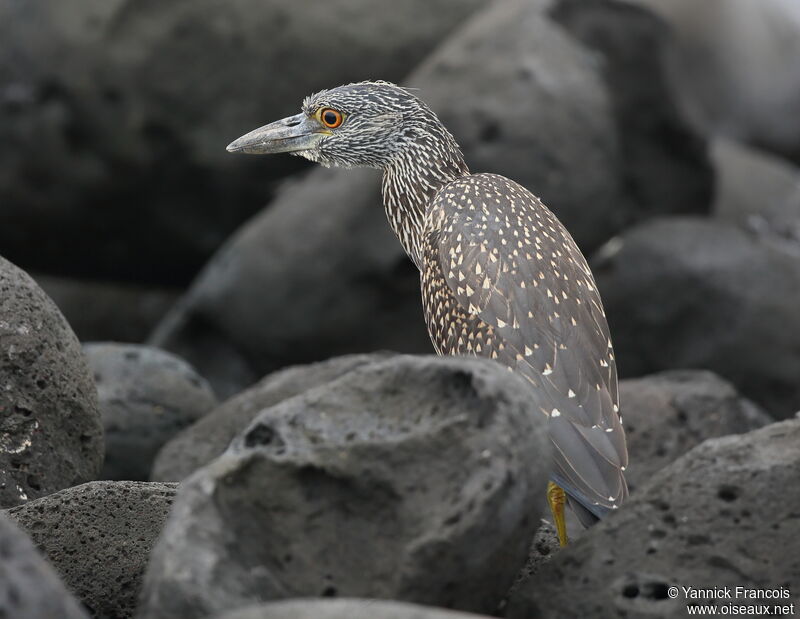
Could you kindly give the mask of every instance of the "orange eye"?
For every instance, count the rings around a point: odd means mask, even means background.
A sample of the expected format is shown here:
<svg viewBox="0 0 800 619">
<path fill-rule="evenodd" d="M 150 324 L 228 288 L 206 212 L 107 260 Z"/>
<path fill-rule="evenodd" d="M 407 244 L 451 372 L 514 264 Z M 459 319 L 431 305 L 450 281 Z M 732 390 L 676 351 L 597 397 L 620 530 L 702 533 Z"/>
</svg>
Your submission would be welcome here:
<svg viewBox="0 0 800 619">
<path fill-rule="evenodd" d="M 318 113 L 318 117 L 322 124 L 329 128 L 336 128 L 340 126 L 344 119 L 343 114 L 340 112 L 331 108 L 324 108 Z"/>
</svg>

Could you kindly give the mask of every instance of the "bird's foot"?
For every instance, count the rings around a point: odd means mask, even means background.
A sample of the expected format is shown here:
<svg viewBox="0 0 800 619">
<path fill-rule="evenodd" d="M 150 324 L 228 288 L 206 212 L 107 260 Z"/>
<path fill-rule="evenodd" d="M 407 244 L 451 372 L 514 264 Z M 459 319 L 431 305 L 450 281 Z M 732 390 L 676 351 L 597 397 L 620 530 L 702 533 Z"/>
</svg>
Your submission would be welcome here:
<svg viewBox="0 0 800 619">
<path fill-rule="evenodd" d="M 547 499 L 552 513 L 558 536 L 560 545 L 562 547 L 566 546 L 568 542 L 565 517 L 565 510 L 566 496 L 564 490 L 554 482 L 550 481 L 547 487 Z"/>
</svg>

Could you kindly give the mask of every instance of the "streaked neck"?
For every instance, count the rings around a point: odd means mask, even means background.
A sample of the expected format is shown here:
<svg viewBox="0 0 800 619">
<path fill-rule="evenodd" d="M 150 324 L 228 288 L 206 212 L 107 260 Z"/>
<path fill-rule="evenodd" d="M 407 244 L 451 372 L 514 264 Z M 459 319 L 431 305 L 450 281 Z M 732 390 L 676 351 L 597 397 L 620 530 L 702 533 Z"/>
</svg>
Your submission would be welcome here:
<svg viewBox="0 0 800 619">
<path fill-rule="evenodd" d="M 382 187 L 384 205 L 389 222 L 404 249 L 419 269 L 422 265 L 422 233 L 427 209 L 437 192 L 446 184 L 469 173 L 459 148 L 450 134 L 443 130 L 443 136 L 428 136 L 408 148 L 394 161 L 384 168 Z"/>
</svg>

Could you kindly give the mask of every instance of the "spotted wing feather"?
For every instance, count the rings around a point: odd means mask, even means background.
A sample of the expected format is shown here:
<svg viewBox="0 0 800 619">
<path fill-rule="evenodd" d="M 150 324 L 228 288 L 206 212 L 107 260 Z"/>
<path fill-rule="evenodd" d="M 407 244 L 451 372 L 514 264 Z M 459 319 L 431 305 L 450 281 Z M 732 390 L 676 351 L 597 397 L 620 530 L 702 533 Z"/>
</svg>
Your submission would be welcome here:
<svg viewBox="0 0 800 619">
<path fill-rule="evenodd" d="M 464 354 L 491 357 L 527 378 L 536 390 L 540 411 L 548 416 L 555 457 L 553 479 L 595 516 L 619 504 L 627 494 L 623 472 L 628 458 L 619 414 L 616 366 L 602 303 L 586 261 L 567 231 L 549 210 L 525 188 L 499 175 L 477 174 L 453 181 L 439 191 L 426 216 L 423 255 L 423 294 L 429 330 L 437 350 L 443 354 Z"/>
</svg>

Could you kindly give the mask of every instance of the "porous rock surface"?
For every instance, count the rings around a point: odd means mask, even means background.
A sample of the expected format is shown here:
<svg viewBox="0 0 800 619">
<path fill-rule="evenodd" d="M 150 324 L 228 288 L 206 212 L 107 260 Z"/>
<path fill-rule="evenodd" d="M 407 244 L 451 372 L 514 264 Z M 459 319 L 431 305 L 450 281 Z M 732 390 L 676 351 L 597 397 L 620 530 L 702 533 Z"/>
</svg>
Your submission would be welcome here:
<svg viewBox="0 0 800 619">
<path fill-rule="evenodd" d="M 314 596 L 379 597 L 482 612 L 494 610 L 523 564 L 539 518 L 539 499 L 547 480 L 551 463 L 546 418 L 536 415 L 537 398 L 526 382 L 490 360 L 399 356 L 378 364 L 368 365 L 262 412 L 225 453 L 182 483 L 173 511 L 153 552 L 145 583 L 140 619 L 199 618 L 265 600 Z"/>
<path fill-rule="evenodd" d="M 771 423 L 773 419 L 755 404 L 738 394 L 733 385 L 711 372 L 702 370 L 672 370 L 642 377 L 620 381 L 620 399 L 629 456 L 629 465 L 625 473 L 629 488 L 633 492 L 648 481 L 652 475 L 672 462 L 706 439 L 728 435 L 744 433 Z"/>
<path fill-rule="evenodd" d="M 624 506 L 559 553 L 536 576 L 513 594 L 507 615 L 509 619 L 580 617 L 630 618 L 635 617 L 686 618 L 688 604 L 715 603 L 711 600 L 688 600 L 681 587 L 707 588 L 724 586 L 769 589 L 787 588 L 793 596 L 800 585 L 800 539 L 797 535 L 800 505 L 796 481 L 800 472 L 800 420 L 792 419 L 743 434 L 707 440 L 651 478 Z M 789 604 L 792 600 L 730 600 L 742 604 Z M 678 597 L 670 598 L 669 587 L 679 587 Z"/>
<path fill-rule="evenodd" d="M 106 449 L 102 478 L 114 480 L 147 480 L 156 454 L 163 444 L 181 430 L 200 418 L 217 404 L 216 397 L 207 382 L 188 364 L 173 354 L 147 346 L 104 342 L 84 344 L 84 349 L 95 379 L 105 431 Z"/>
<path fill-rule="evenodd" d="M 269 375 L 250 388 L 227 401 L 178 434 L 165 445 L 157 455 L 150 478 L 155 481 L 179 481 L 223 453 L 235 436 L 244 430 L 261 411 L 291 397 L 338 378 L 355 368 L 385 360 L 391 353 L 375 353 L 358 355 L 347 355 L 312 364 L 287 368 Z"/>
<path fill-rule="evenodd" d="M 83 603 L 93 617 L 123 619 L 133 617 L 137 604 L 143 576 L 151 549 L 160 532 L 169 511 L 176 489 L 176 484 L 129 482 L 97 481 L 70 488 L 7 511 L 8 515 L 29 535 L 69 588 Z"/>
<path fill-rule="evenodd" d="M 48 618 L 71 619 L 87 619 L 87 615 L 62 583 L 53 569 L 36 549 L 30 539 L 5 515 L 0 512 L 0 616 L 15 619 L 41 619 Z"/>
<path fill-rule="evenodd" d="M 103 461 L 103 431 L 94 383 L 77 338 L 56 306 L 30 277 L 15 265 L 0 257 L 0 507 L 12 506 L 97 477 Z"/>
</svg>

